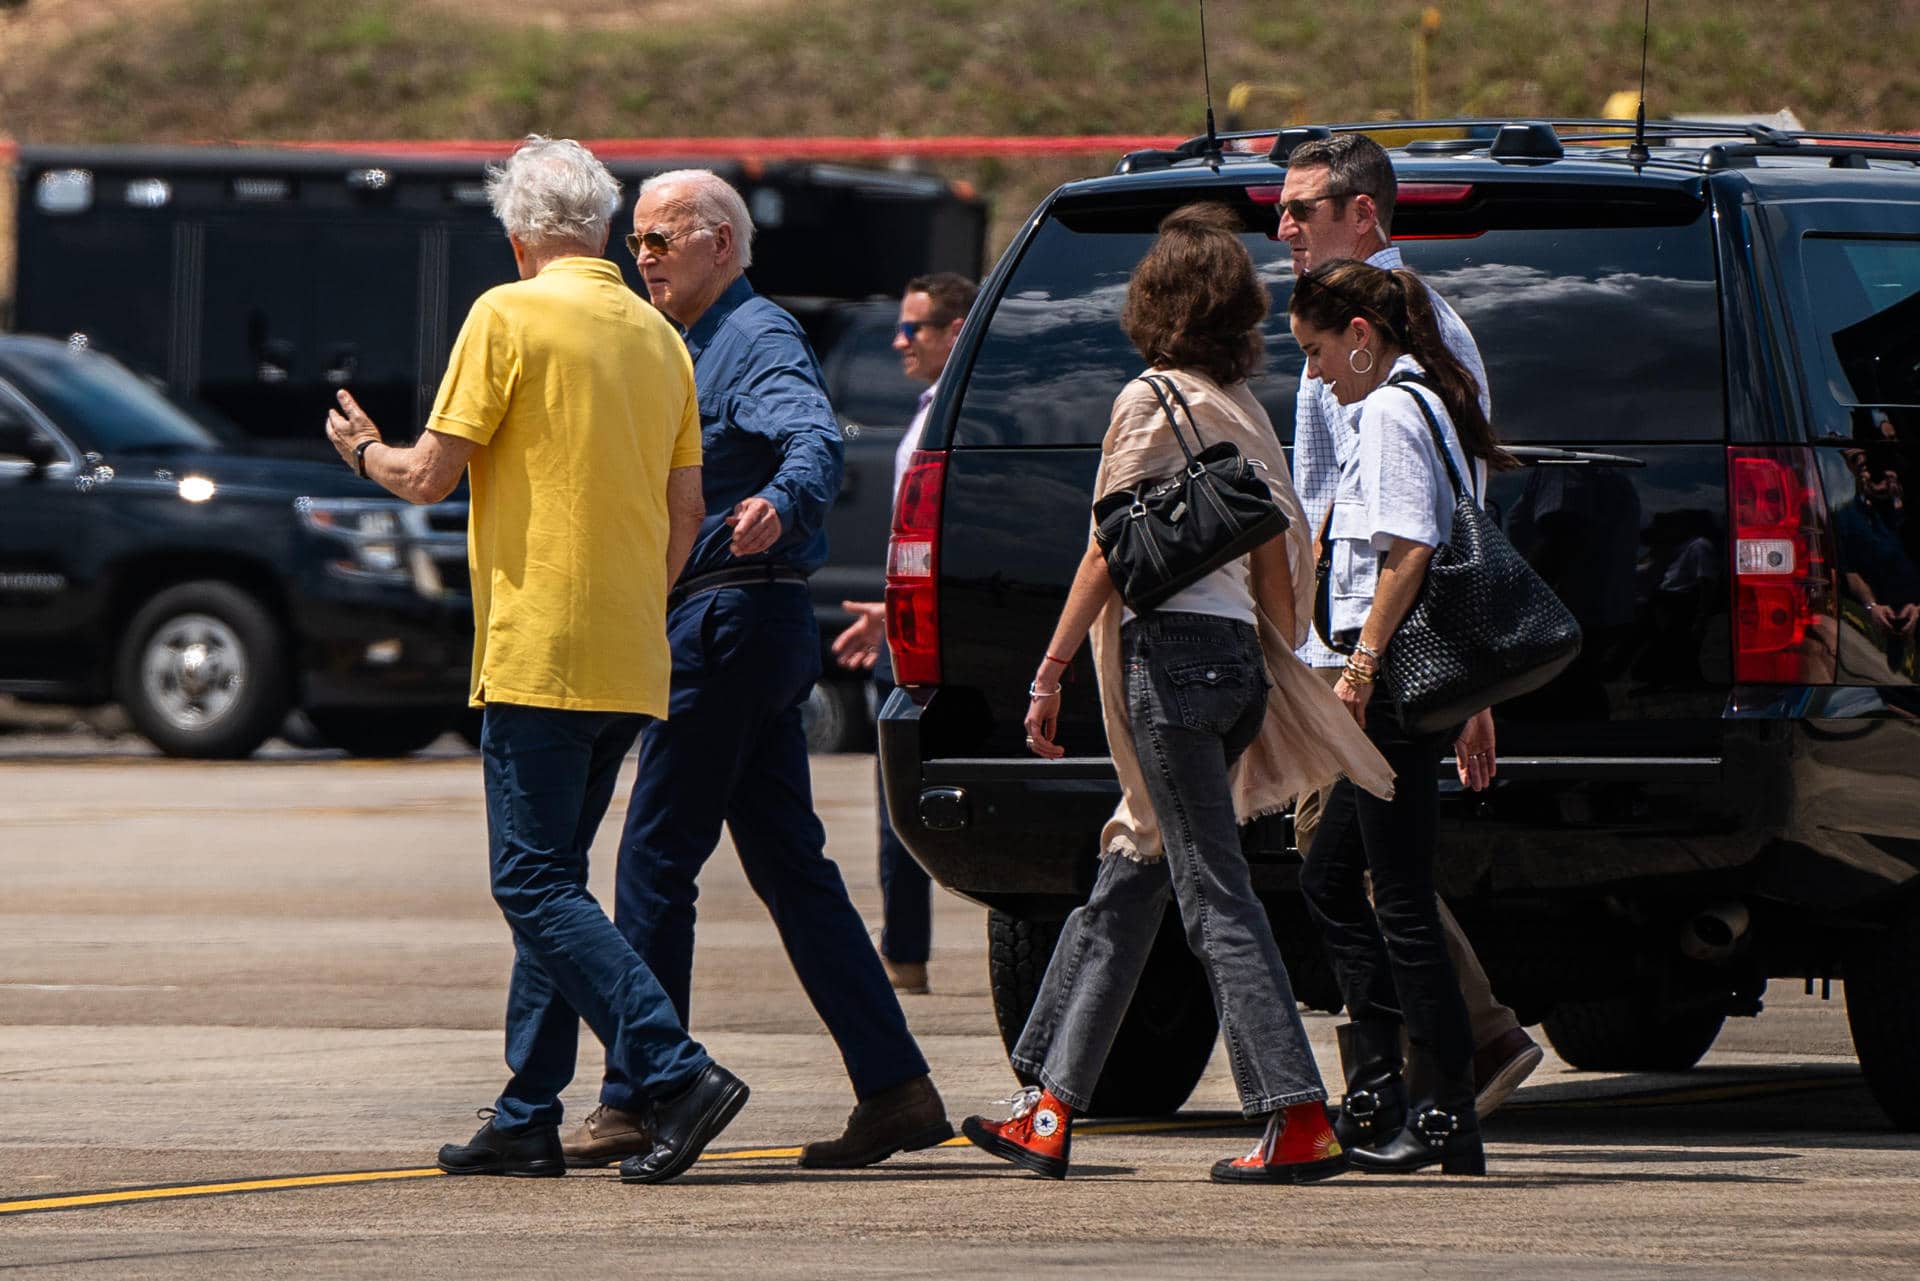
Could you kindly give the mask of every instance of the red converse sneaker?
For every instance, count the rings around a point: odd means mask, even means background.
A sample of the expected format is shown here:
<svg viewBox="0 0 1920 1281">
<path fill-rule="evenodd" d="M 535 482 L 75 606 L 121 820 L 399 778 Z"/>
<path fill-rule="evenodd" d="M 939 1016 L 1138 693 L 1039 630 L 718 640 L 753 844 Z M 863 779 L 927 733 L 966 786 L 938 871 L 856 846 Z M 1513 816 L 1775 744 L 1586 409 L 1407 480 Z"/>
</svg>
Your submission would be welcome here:
<svg viewBox="0 0 1920 1281">
<path fill-rule="evenodd" d="M 1071 1109 L 1036 1085 L 1003 1102 L 1012 1106 L 1012 1114 L 1006 1122 L 996 1122 L 972 1115 L 962 1123 L 962 1131 L 973 1144 L 985 1151 L 1044 1177 L 1063 1180 L 1067 1175 L 1070 1144 Z"/>
<path fill-rule="evenodd" d="M 1315 1182 L 1343 1173 L 1349 1168 L 1349 1159 L 1329 1124 L 1323 1102 L 1315 1101 L 1289 1107 L 1271 1115 L 1264 1135 L 1247 1156 L 1219 1161 L 1212 1168 L 1211 1179 L 1222 1182 L 1259 1182 L 1300 1183 Z"/>
</svg>

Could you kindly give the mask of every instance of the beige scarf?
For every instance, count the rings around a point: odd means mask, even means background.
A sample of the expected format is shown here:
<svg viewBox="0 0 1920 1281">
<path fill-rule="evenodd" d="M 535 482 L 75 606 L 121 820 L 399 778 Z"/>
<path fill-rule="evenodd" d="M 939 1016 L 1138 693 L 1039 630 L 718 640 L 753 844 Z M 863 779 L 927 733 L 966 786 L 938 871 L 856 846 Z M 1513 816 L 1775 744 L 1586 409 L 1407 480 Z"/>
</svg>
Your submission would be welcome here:
<svg viewBox="0 0 1920 1281">
<path fill-rule="evenodd" d="M 1236 815 L 1241 823 L 1279 811 L 1342 775 L 1380 797 L 1391 797 L 1393 772 L 1326 684 L 1294 656 L 1310 625 L 1314 582 L 1311 535 L 1270 419 L 1243 382 L 1224 388 L 1201 374 L 1176 369 L 1166 372 L 1186 397 L 1205 445 L 1230 439 L 1247 458 L 1263 462 L 1270 493 L 1289 517 L 1288 549 L 1293 575 L 1295 624 L 1290 636 L 1258 610 L 1260 639 L 1269 678 L 1268 715 L 1258 737 L 1237 762 L 1231 778 Z M 1120 623 L 1123 603 L 1116 594 L 1093 623 L 1091 640 L 1107 738 L 1122 791 L 1121 802 L 1101 834 L 1101 850 L 1148 862 L 1162 857 L 1162 842 L 1133 745 L 1121 662 Z M 1137 380 L 1129 382 L 1115 400 L 1096 481 L 1097 497 L 1174 471 L 1185 462 L 1153 391 Z"/>
</svg>

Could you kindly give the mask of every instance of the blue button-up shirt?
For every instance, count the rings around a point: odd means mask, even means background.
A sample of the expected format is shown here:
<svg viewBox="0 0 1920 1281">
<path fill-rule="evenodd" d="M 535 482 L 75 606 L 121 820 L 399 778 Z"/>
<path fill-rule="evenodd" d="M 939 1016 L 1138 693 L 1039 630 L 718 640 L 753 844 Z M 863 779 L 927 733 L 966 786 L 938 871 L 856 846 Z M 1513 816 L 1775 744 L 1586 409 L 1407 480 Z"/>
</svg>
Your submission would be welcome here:
<svg viewBox="0 0 1920 1281">
<path fill-rule="evenodd" d="M 825 519 L 841 485 L 844 452 L 838 424 L 827 397 L 822 369 L 798 322 L 782 308 L 763 298 L 741 276 L 683 334 L 694 365 L 703 435 L 703 495 L 707 512 L 681 581 L 698 575 L 738 565 L 777 564 L 810 574 L 828 558 Z M 771 502 L 779 516 L 783 533 L 768 551 L 749 557 L 735 557 L 728 548 L 733 533 L 723 520 L 739 502 L 754 496 Z"/>
</svg>

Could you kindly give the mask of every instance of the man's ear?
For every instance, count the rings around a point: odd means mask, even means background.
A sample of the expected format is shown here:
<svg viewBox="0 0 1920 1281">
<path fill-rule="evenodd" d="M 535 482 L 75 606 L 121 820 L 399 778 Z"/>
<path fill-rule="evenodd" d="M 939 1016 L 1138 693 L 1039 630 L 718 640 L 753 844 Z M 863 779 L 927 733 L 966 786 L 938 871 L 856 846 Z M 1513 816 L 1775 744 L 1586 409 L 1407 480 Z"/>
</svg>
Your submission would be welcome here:
<svg viewBox="0 0 1920 1281">
<path fill-rule="evenodd" d="M 730 223 L 720 223 L 715 226 L 713 233 L 717 260 L 730 261 L 734 258 L 732 246 L 734 233 Z"/>
<path fill-rule="evenodd" d="M 1355 232 L 1362 237 L 1378 230 L 1378 208 L 1374 199 L 1370 194 L 1362 192 L 1354 195 L 1350 203 L 1351 216 L 1354 220 Z"/>
</svg>

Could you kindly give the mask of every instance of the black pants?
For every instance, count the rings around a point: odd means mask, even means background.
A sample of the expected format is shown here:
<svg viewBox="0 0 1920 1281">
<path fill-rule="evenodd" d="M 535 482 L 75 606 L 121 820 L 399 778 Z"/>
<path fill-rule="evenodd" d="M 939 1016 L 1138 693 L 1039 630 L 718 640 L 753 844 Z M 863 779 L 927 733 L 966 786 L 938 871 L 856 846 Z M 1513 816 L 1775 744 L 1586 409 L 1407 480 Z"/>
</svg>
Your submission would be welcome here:
<svg viewBox="0 0 1920 1281">
<path fill-rule="evenodd" d="M 1312 855 L 1302 872 L 1302 886 L 1352 1018 L 1403 1020 L 1411 1042 L 1432 1048 L 1446 1081 L 1465 1081 L 1470 1095 L 1472 1043 L 1469 1019 L 1447 951 L 1435 895 L 1438 795 L 1437 767 L 1447 735 L 1408 736 L 1385 699 L 1377 697 L 1368 708 L 1367 733 L 1396 775 L 1394 800 L 1384 801 L 1342 779 L 1332 790 L 1319 823 Z M 1373 883 L 1370 906 L 1366 877 Z"/>
</svg>

